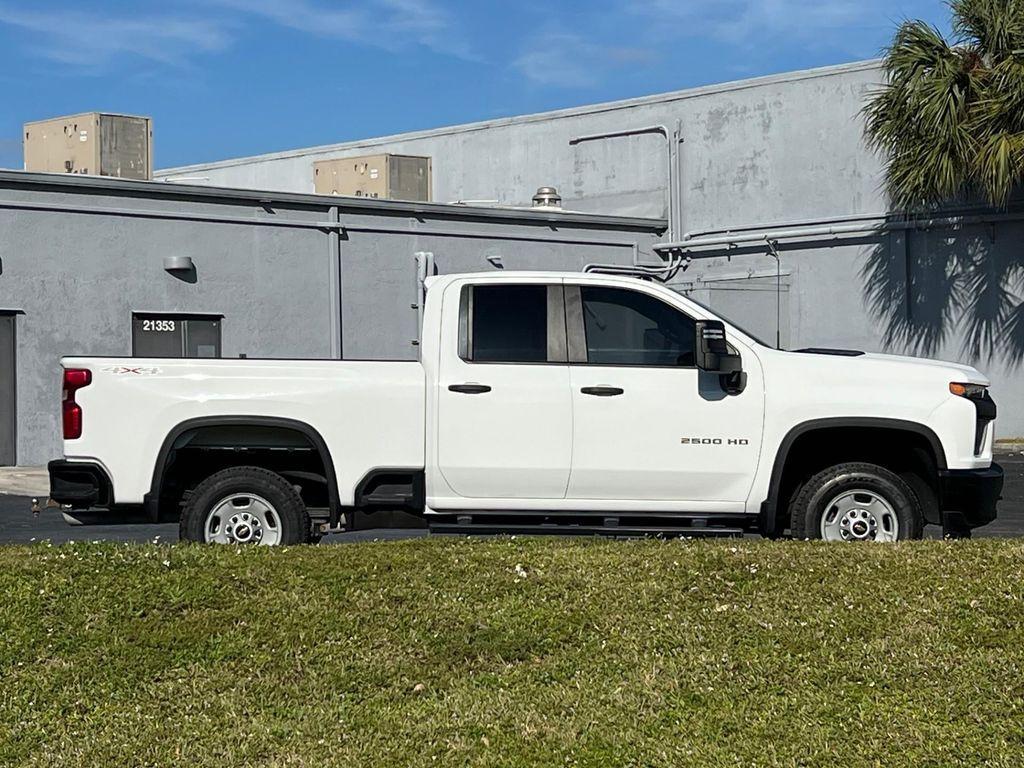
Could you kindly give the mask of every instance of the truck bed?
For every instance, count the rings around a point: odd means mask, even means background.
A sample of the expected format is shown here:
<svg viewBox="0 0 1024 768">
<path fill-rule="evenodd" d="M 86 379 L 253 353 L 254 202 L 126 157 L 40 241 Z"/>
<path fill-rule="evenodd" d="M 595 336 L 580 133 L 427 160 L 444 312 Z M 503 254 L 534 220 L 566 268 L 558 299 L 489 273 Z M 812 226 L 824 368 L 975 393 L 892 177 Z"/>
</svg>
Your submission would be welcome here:
<svg viewBox="0 0 1024 768">
<path fill-rule="evenodd" d="M 183 422 L 243 416 L 290 420 L 310 425 L 323 439 L 333 459 L 341 505 L 351 504 L 357 482 L 375 468 L 420 468 L 424 467 L 425 382 L 423 369 L 418 362 L 372 361 L 220 359 L 216 360 L 72 357 L 62 359 L 63 367 L 89 369 L 93 381 L 75 394 L 83 413 L 82 437 L 64 442 L 68 461 L 92 461 L 105 468 L 112 481 L 115 504 L 139 504 L 150 489 L 158 456 L 168 436 Z"/>
</svg>

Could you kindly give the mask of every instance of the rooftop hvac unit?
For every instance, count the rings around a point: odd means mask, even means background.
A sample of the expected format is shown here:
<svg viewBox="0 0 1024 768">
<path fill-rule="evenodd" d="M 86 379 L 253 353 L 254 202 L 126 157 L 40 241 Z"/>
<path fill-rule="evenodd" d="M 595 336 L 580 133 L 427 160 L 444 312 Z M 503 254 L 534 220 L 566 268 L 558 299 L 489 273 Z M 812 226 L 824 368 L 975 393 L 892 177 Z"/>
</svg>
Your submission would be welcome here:
<svg viewBox="0 0 1024 768">
<path fill-rule="evenodd" d="M 150 118 L 106 113 L 87 113 L 24 124 L 24 163 L 26 171 L 85 174 L 147 180 L 152 178 L 152 124 Z"/>
<path fill-rule="evenodd" d="M 339 158 L 314 162 L 314 187 L 317 194 L 351 196 L 427 202 L 432 199 L 432 163 L 430 157 L 382 154 L 370 156 Z"/>
</svg>

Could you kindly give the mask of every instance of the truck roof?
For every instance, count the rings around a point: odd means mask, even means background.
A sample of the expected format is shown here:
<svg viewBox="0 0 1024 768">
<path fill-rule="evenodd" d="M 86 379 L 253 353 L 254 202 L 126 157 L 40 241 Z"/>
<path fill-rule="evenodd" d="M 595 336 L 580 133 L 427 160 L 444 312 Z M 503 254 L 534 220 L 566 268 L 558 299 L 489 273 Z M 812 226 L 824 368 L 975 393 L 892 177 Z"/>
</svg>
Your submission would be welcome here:
<svg viewBox="0 0 1024 768">
<path fill-rule="evenodd" d="M 445 284 L 462 279 L 477 279 L 518 281 L 525 280 L 557 280 L 564 279 L 576 281 L 605 280 L 612 278 L 641 283 L 649 282 L 640 278 L 627 275 L 565 271 L 519 271 L 494 270 L 487 272 L 474 272 L 439 275 L 427 277 L 424 284 L 428 287 Z"/>
</svg>

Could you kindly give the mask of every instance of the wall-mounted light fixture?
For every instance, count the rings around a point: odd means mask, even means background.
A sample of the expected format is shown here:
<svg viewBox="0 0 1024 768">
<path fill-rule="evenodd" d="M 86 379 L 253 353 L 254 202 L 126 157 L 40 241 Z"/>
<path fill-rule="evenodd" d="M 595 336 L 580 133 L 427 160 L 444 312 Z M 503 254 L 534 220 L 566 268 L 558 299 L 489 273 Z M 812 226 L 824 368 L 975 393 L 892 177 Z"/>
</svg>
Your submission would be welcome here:
<svg viewBox="0 0 1024 768">
<path fill-rule="evenodd" d="M 164 270 L 174 277 L 185 282 L 193 283 L 197 282 L 197 273 L 195 265 L 191 256 L 168 256 L 163 259 L 163 266 Z"/>
<path fill-rule="evenodd" d="M 173 273 L 190 271 L 195 269 L 194 263 L 190 256 L 168 256 L 163 259 L 164 270 Z"/>
</svg>

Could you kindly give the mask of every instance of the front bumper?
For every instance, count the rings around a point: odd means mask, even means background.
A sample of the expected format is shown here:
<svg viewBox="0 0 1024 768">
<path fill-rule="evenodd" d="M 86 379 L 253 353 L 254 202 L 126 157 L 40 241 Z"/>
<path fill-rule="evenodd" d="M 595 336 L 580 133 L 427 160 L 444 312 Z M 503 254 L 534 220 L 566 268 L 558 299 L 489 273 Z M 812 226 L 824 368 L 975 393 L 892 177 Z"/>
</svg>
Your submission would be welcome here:
<svg viewBox="0 0 1024 768">
<path fill-rule="evenodd" d="M 97 507 L 111 507 L 113 500 L 111 481 L 104 470 L 98 464 L 85 462 L 70 462 L 63 460 L 53 460 L 48 465 L 50 480 L 50 498 L 62 505 L 69 505 L 74 509 L 82 510 Z"/>
<path fill-rule="evenodd" d="M 941 499 L 941 507 L 944 517 L 953 517 L 962 522 L 968 528 L 976 528 L 987 524 L 996 519 L 996 508 L 1003 485 L 1003 471 L 1000 465 L 993 462 L 989 468 L 968 470 L 943 470 L 939 472 Z"/>
</svg>

